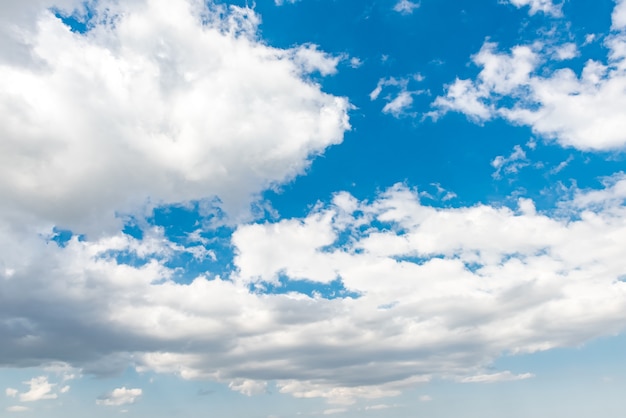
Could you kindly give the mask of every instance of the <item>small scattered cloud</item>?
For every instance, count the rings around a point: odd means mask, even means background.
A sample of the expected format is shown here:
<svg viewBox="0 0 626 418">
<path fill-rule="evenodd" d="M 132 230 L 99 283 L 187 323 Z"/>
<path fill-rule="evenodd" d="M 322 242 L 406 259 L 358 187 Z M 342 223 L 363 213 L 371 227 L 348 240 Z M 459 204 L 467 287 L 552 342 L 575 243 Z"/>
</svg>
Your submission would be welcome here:
<svg viewBox="0 0 626 418">
<path fill-rule="evenodd" d="M 574 159 L 574 158 L 571 154 L 567 159 L 561 162 L 550 170 L 550 174 L 556 174 L 560 172 L 570 164 Z"/>
<path fill-rule="evenodd" d="M 391 93 L 385 96 L 386 103 L 381 112 L 390 114 L 397 118 L 407 113 L 407 110 L 413 105 L 413 95 L 428 93 L 423 90 L 409 90 L 409 82 L 414 81 L 420 82 L 425 78 L 420 74 L 416 74 L 410 77 L 402 78 L 389 77 L 380 79 L 375 89 L 370 92 L 370 100 L 374 101 L 378 99 L 384 89 L 391 87 L 396 93 Z"/>
<path fill-rule="evenodd" d="M 394 408 L 397 408 L 403 405 L 395 404 L 376 404 L 374 405 L 370 405 L 365 407 L 364 410 L 382 410 Z"/>
<path fill-rule="evenodd" d="M 585 35 L 585 39 L 583 45 L 584 46 L 592 43 L 597 39 L 597 35 L 593 33 L 592 33 Z"/>
<path fill-rule="evenodd" d="M 449 111 L 463 112 L 470 120 L 480 123 L 496 118 L 501 118 L 513 124 L 530 126 L 535 133 L 556 141 L 563 147 L 572 147 L 585 151 L 607 151 L 623 149 L 626 144 L 626 122 L 622 110 L 626 105 L 626 96 L 623 86 L 626 81 L 626 23 L 621 23 L 621 11 L 626 3 L 620 1 L 613 16 L 613 26 L 621 31 L 608 37 L 605 42 L 608 54 L 605 61 L 587 60 L 581 72 L 575 68 L 564 68 L 552 69 L 545 63 L 569 59 L 579 54 L 575 45 L 568 43 L 558 48 L 546 47 L 539 42 L 529 45 L 517 45 L 508 52 L 499 52 L 495 43 L 486 42 L 481 49 L 472 59 L 481 70 L 475 79 L 457 79 L 446 87 L 445 94 L 435 99 L 433 106 L 436 110 L 427 114 L 435 119 Z"/>
<path fill-rule="evenodd" d="M 237 379 L 237 380 L 230 382 L 228 386 L 232 390 L 236 391 L 248 396 L 258 395 L 267 392 L 267 382 L 262 382 L 246 379 Z"/>
<path fill-rule="evenodd" d="M 429 402 L 433 400 L 433 398 L 429 395 L 422 395 L 418 398 L 420 402 Z"/>
<path fill-rule="evenodd" d="M 13 405 L 15 406 L 10 406 L 6 408 L 6 411 L 9 412 L 26 412 L 30 410 L 30 408 L 20 405 Z"/>
<path fill-rule="evenodd" d="M 130 388 L 122 387 L 115 389 L 111 392 L 107 394 L 103 395 L 96 400 L 96 405 L 111 406 L 119 406 L 123 405 L 134 404 L 137 400 L 143 393 L 142 389 L 138 388 Z"/>
<path fill-rule="evenodd" d="M 529 14 L 533 15 L 540 12 L 557 17 L 562 16 L 561 4 L 555 4 L 550 0 L 508 0 L 509 3 L 519 8 L 525 7 L 529 7 Z"/>
<path fill-rule="evenodd" d="M 508 157 L 500 156 L 495 157 L 490 164 L 495 168 L 495 172 L 491 176 L 497 179 L 502 178 L 502 173 L 509 174 L 514 174 L 519 172 L 523 168 L 530 164 L 528 159 L 526 153 L 520 145 L 515 145 L 513 151 Z"/>
<path fill-rule="evenodd" d="M 349 61 L 349 65 L 353 68 L 358 68 L 362 66 L 363 64 L 362 60 L 360 58 L 356 57 L 351 57 Z"/>
<path fill-rule="evenodd" d="M 327 409 L 322 412 L 323 415 L 332 415 L 345 412 L 349 410 L 346 408 L 330 408 L 332 409 Z"/>
<path fill-rule="evenodd" d="M 393 9 L 395 11 L 405 15 L 412 14 L 414 10 L 420 7 L 420 4 L 409 0 L 399 0 L 395 5 Z"/>
<path fill-rule="evenodd" d="M 59 396 L 54 392 L 55 384 L 49 382 L 47 376 L 38 376 L 22 383 L 29 386 L 29 390 L 21 393 L 18 390 L 11 388 L 6 389 L 7 396 L 14 397 L 19 396 L 19 400 L 22 402 L 34 402 L 42 400 L 55 399 Z"/>
<path fill-rule="evenodd" d="M 510 381 L 526 380 L 534 377 L 535 375 L 531 373 L 527 373 L 515 375 L 509 371 L 505 371 L 497 373 L 489 374 L 484 374 L 467 377 L 460 379 L 460 382 L 465 383 L 492 383 Z"/>
</svg>

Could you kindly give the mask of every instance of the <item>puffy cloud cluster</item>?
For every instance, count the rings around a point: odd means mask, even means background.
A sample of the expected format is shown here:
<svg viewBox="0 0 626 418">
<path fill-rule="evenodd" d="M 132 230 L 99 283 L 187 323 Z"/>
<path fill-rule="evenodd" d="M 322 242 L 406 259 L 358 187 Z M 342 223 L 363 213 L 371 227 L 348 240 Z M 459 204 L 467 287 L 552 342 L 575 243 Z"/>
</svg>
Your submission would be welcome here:
<svg viewBox="0 0 626 418">
<path fill-rule="evenodd" d="M 128 389 L 124 387 L 114 389 L 112 392 L 102 396 L 96 400 L 96 405 L 111 406 L 119 406 L 131 404 L 135 403 L 138 398 L 142 395 L 143 391 L 139 388 L 134 388 Z"/>
<path fill-rule="evenodd" d="M 533 15 L 539 12 L 554 16 L 561 16 L 562 12 L 560 3 L 555 5 L 551 0 L 508 0 L 509 3 L 519 8 L 525 7 L 529 7 L 529 14 Z"/>
<path fill-rule="evenodd" d="M 400 0 L 394 5 L 393 10 L 395 11 L 405 15 L 412 14 L 414 10 L 420 7 L 420 4 L 418 3 L 407 0 Z"/>
<path fill-rule="evenodd" d="M 175 283 L 166 262 L 171 246 L 162 240 L 144 242 L 122 235 L 89 241 L 70 240 L 64 248 L 35 237 L 19 241 L 10 229 L 1 232 L 1 249 L 13 262 L 0 268 L 0 332 L 3 338 L 0 357 L 6 365 L 35 365 L 55 359 L 83 368 L 85 373 L 106 373 L 133 363 L 138 369 L 177 374 L 186 379 L 213 379 L 249 395 L 265 391 L 272 381 L 280 392 L 299 397 L 324 397 L 333 403 L 346 404 L 357 398 L 373 399 L 390 396 L 436 377 L 468 382 L 487 382 L 528 378 L 532 375 L 484 371 L 497 356 L 582 344 L 590 339 L 619 332 L 626 324 L 626 266 L 622 254 L 626 243 L 626 176 L 608 178 L 603 189 L 576 192 L 553 214 L 538 214 L 531 201 L 522 199 L 517 210 L 485 205 L 447 209 L 422 205 L 417 192 L 398 184 L 371 202 L 358 201 L 345 192 L 337 194 L 330 205 L 317 207 L 307 218 L 240 226 L 233 236 L 237 271 L 229 278 L 200 276 L 189 284 Z M 351 295 L 332 299 L 294 292 L 279 294 L 250 290 L 284 280 L 335 284 L 338 277 Z M 150 261 L 143 265 L 126 265 L 107 255 L 111 248 L 141 254 Z"/>
<path fill-rule="evenodd" d="M 424 90 L 409 90 L 408 86 L 411 81 L 421 82 L 424 78 L 421 74 L 417 73 L 411 77 L 403 78 L 396 78 L 392 77 L 379 79 L 377 85 L 374 90 L 369 95 L 371 101 L 377 100 L 384 89 L 391 87 L 398 91 L 395 95 L 389 94 L 384 97 L 386 103 L 381 112 L 390 114 L 397 118 L 406 114 L 413 104 L 413 96 L 428 93 Z"/>
<path fill-rule="evenodd" d="M 3 32 L 3 41 L 29 53 L 20 57 L 4 55 L 0 65 L 0 195 L 0 364 L 13 367 L 46 365 L 70 380 L 74 367 L 103 376 L 129 367 L 177 374 L 186 379 L 213 379 L 247 395 L 264 392 L 273 384 L 280 392 L 303 398 L 324 397 L 337 404 L 396 395 L 404 389 L 437 377 L 469 382 L 486 382 L 530 378 L 529 373 L 485 372 L 486 366 L 503 353 L 520 353 L 572 345 L 623 330 L 625 314 L 626 178 L 618 174 L 597 191 L 578 191 L 553 214 L 538 214 L 530 200 L 520 200 L 518 210 L 486 205 L 446 209 L 421 204 L 418 193 L 398 184 L 369 203 L 339 192 L 328 206 L 320 204 L 306 218 L 240 226 L 232 237 L 235 270 L 226 278 L 207 273 L 188 283 L 177 283 L 169 260 L 183 252 L 206 257 L 211 253 L 169 242 L 159 228 L 147 229 L 139 240 L 114 229 L 115 213 L 136 210 L 148 200 L 154 205 L 216 196 L 232 211 L 245 206 L 256 193 L 303 172 L 313 156 L 339 141 L 347 128 L 347 100 L 325 94 L 305 75 L 312 70 L 331 75 L 337 61 L 310 45 L 288 50 L 273 49 L 256 39 L 257 16 L 248 9 L 226 9 L 196 1 L 133 0 L 125 3 L 99 1 L 84 18 L 89 31 L 75 34 L 45 7 L 18 31 Z M 468 90 L 508 95 L 535 79 L 536 53 L 523 47 L 503 56 L 487 45 L 477 61 L 484 65 L 483 82 L 468 84 Z M 295 292 L 265 293 L 262 288 L 286 282 L 345 286 L 346 292 L 333 299 Z M 27 382 L 31 390 L 6 389 L 5 395 L 25 401 L 50 399 L 67 390 L 39 377 Z M 115 406 L 136 402 L 142 389 L 121 387 L 97 400 L 97 404 Z M 50 236 L 55 225 L 93 234 L 58 245 Z M 383 87 L 396 87 L 410 95 L 404 84 L 384 78 L 372 95 L 377 98 Z M 485 109 L 486 119 L 496 110 L 480 95 L 474 100 Z M 140 262 L 126 264 L 114 254 L 129 254 Z M 389 98 L 390 113 L 407 107 Z M 12 14 L 28 9 L 14 6 Z"/>
<path fill-rule="evenodd" d="M 213 5 L 194 0 L 158 1 L 139 0 L 128 2 L 95 2 L 89 15 L 74 10 L 74 18 L 85 22 L 87 33 L 76 33 L 46 8 L 30 10 L 36 6 L 53 6 L 40 2 L 24 8 L 33 21 L 8 34 L 3 40 L 27 51 L 28 60 L 12 60 L 3 49 L 0 73 L 0 192 L 4 202 L 0 216 L 25 218 L 25 214 L 61 227 L 97 233 L 115 224 L 115 214 L 133 211 L 147 203 L 154 205 L 216 197 L 233 216 L 244 213 L 252 198 L 260 192 L 304 172 L 313 157 L 342 140 L 347 123 L 348 100 L 323 93 L 318 85 L 307 79 L 308 72 L 333 73 L 338 60 L 309 45 L 288 50 L 274 49 L 255 39 L 259 18 L 251 9 Z"/>
<path fill-rule="evenodd" d="M 69 391 L 70 387 L 66 385 L 58 389 L 58 393 L 56 390 L 57 383 L 50 383 L 47 376 L 39 376 L 24 382 L 23 383 L 29 386 L 29 390 L 21 393 L 16 389 L 12 388 L 6 388 L 5 393 L 8 397 L 17 398 L 22 402 L 34 402 L 43 400 L 56 399 L 59 393 L 65 393 Z"/>
<path fill-rule="evenodd" d="M 613 33 L 604 41 L 609 51 L 606 63 L 588 59 L 580 75 L 566 67 L 547 73 L 542 70 L 542 64 L 547 57 L 540 44 L 513 47 L 509 53 L 497 51 L 497 44 L 487 42 L 473 58 L 474 63 L 482 69 L 475 80 L 458 79 L 447 87 L 445 95 L 437 98 L 433 105 L 438 109 L 433 115 L 438 116 L 448 111 L 461 112 L 478 121 L 485 121 L 497 117 L 503 118 L 515 124 L 528 125 L 538 134 L 554 139 L 562 145 L 583 150 L 601 151 L 623 149 L 626 144 L 626 121 L 621 110 L 626 106 L 626 24 L 623 17 L 626 2 L 619 1 L 613 13 Z M 554 52 L 557 60 L 571 58 L 578 53 L 572 44 L 568 44 Z"/>
</svg>

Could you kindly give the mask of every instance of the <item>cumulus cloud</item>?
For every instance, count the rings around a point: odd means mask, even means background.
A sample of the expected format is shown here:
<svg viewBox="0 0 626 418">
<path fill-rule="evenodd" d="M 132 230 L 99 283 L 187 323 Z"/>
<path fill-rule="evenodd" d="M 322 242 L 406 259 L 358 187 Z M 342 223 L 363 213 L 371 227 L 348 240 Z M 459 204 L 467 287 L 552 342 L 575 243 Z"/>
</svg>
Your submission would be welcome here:
<svg viewBox="0 0 626 418">
<path fill-rule="evenodd" d="M 127 405 L 135 403 L 138 398 L 142 395 L 143 391 L 139 388 L 132 388 L 128 389 L 125 387 L 115 389 L 111 392 L 98 398 L 96 401 L 96 405 L 111 406 L 118 406 Z"/>
<path fill-rule="evenodd" d="M 525 7 L 529 7 L 529 14 L 533 15 L 539 12 L 558 17 L 562 14 L 560 3 L 555 5 L 551 0 L 508 0 L 509 3 L 519 8 Z"/>
<path fill-rule="evenodd" d="M 161 227 L 147 228 L 140 240 L 111 227 L 115 213 L 137 209 L 148 199 L 155 205 L 218 196 L 228 208 L 244 206 L 254 194 L 303 172 L 312 157 L 339 141 L 347 128 L 347 100 L 325 94 L 308 77 L 309 70 L 331 74 L 336 61 L 310 45 L 281 51 L 256 40 L 257 17 L 250 9 L 207 9 L 199 2 L 136 2 L 98 2 L 87 34 L 74 33 L 44 8 L 34 15 L 25 46 L 34 60 L 3 60 L 0 68 L 1 98 L 0 191 L 4 199 L 0 217 L 0 363 L 13 367 L 46 365 L 65 382 L 80 373 L 106 375 L 134 365 L 138 370 L 174 373 L 186 379 L 212 379 L 248 395 L 263 392 L 271 381 L 280 392 L 303 398 L 322 397 L 338 405 L 393 396 L 432 379 L 480 379 L 497 356 L 575 345 L 623 330 L 626 307 L 623 249 L 626 245 L 626 179 L 623 174 L 607 178 L 602 188 L 594 191 L 578 190 L 562 201 L 558 213 L 538 213 L 530 200 L 520 200 L 517 209 L 485 205 L 447 209 L 422 204 L 418 192 L 397 184 L 371 201 L 360 201 L 347 193 L 338 193 L 328 205 L 319 204 L 305 217 L 239 226 L 233 236 L 234 270 L 223 277 L 207 272 L 185 283 L 176 282 L 171 260 L 179 254 L 203 254 L 167 239 Z M 483 54 L 487 90 L 507 95 L 532 78 L 536 52 L 522 49 L 502 60 L 492 47 Z M 70 389 L 41 376 L 27 381 L 28 392 L 10 388 L 5 393 L 24 402 L 54 398 Z M 264 286 L 280 286 L 285 280 L 340 287 L 335 298 L 292 292 L 265 294 Z M 121 387 L 95 401 L 110 406 L 134 403 L 142 394 L 141 389 Z M 97 233 L 58 244 L 51 239 L 56 224 Z M 371 94 L 375 100 L 385 87 L 403 91 L 401 82 L 385 78 Z M 143 262 L 128 264 L 114 256 L 122 252 Z"/>
<path fill-rule="evenodd" d="M 612 17 L 612 28 L 618 30 L 622 30 L 626 28 L 626 1 L 622 0 L 616 0 L 616 5 L 613 12 Z"/>
<path fill-rule="evenodd" d="M 53 359 L 102 374 L 101 364 L 127 366 L 132 361 L 140 371 L 172 372 L 186 379 L 209 379 L 229 384 L 232 389 L 249 394 L 260 393 L 272 381 L 280 392 L 303 398 L 322 397 L 337 405 L 349 405 L 357 398 L 374 399 L 398 395 L 404 390 L 434 378 L 482 380 L 490 363 L 503 353 L 523 353 L 581 344 L 593 338 L 619 332 L 626 324 L 626 285 L 621 279 L 626 273 L 622 250 L 626 244 L 626 177 L 622 174 L 607 178 L 602 189 L 573 191 L 554 214 L 536 212 L 531 200 L 520 199 L 518 209 L 481 205 L 451 209 L 423 205 L 417 192 L 398 184 L 370 202 L 359 201 L 345 192 L 337 194 L 330 205 L 319 205 L 305 218 L 240 226 L 233 236 L 236 272 L 230 279 L 200 275 L 189 284 L 175 283 L 166 256 L 149 256 L 161 252 L 160 246 L 121 234 L 97 240 L 70 240 L 63 248 L 34 236 L 22 241 L 5 225 L 0 238 L 2 253 L 11 260 L 12 275 L 0 274 L 2 343 L 0 357 L 5 364 L 36 365 Z M 293 292 L 272 295 L 253 289 L 251 284 L 279 284 L 281 279 L 323 284 L 339 281 L 350 293 L 333 299 Z M 151 262 L 136 266 L 123 264 L 105 254 L 112 248 L 144 253 Z M 138 394 L 122 387 L 117 395 L 100 399 L 102 405 Z M 38 392 L 45 397 L 52 394 L 48 389 Z M 45 388 L 45 380 L 34 386 Z"/>
<path fill-rule="evenodd" d="M 393 10 L 402 14 L 412 14 L 415 9 L 419 8 L 420 4 L 418 3 L 413 2 L 409 0 L 399 0 L 394 6 Z"/>
<path fill-rule="evenodd" d="M 12 388 L 7 388 L 5 391 L 6 395 L 13 398 L 18 397 L 21 402 L 34 402 L 49 399 L 55 399 L 59 396 L 53 391 L 56 385 L 49 382 L 47 376 L 40 376 L 24 382 L 23 383 L 29 386 L 29 390 L 25 392 L 21 393 L 16 389 Z M 68 391 L 60 390 L 61 394 Z"/>
<path fill-rule="evenodd" d="M 433 104 L 439 110 L 434 113 L 435 118 L 448 111 L 462 112 L 472 119 L 481 122 L 497 117 L 503 118 L 515 124 L 528 125 L 538 134 L 555 139 L 559 144 L 584 150 L 601 151 L 623 149 L 626 144 L 626 121 L 620 110 L 626 106 L 626 52 L 626 34 L 620 21 L 620 11 L 625 3 L 619 2 L 613 16 L 613 26 L 617 31 L 607 38 L 606 45 L 609 51 L 606 62 L 588 60 L 579 75 L 567 66 L 551 72 L 541 71 L 543 62 L 551 55 L 541 50 L 541 45 L 517 46 L 507 53 L 498 51 L 496 43 L 486 42 L 472 60 L 482 69 L 475 80 L 458 79 L 447 87 L 445 95 L 437 98 Z M 568 59 L 578 54 L 573 44 L 567 44 L 553 52 L 557 60 Z"/>
<path fill-rule="evenodd" d="M 0 137 L 0 190 L 5 202 L 0 215 L 35 219 L 80 232 L 96 233 L 116 227 L 115 214 L 136 211 L 146 206 L 216 197 L 233 216 L 245 211 L 254 195 L 303 173 L 312 158 L 342 140 L 347 124 L 348 101 L 324 93 L 306 77 L 310 71 L 333 74 L 338 58 L 330 57 L 311 44 L 288 50 L 274 49 L 257 40 L 256 29 L 260 19 L 251 9 L 219 6 L 190 0 L 163 2 L 137 0 L 123 3 L 105 1 L 95 3 L 86 34 L 75 33 L 50 11 L 42 8 L 30 13 L 31 29 L 19 33 L 33 60 L 25 62 L 6 62 L 0 66 Z"/>
</svg>

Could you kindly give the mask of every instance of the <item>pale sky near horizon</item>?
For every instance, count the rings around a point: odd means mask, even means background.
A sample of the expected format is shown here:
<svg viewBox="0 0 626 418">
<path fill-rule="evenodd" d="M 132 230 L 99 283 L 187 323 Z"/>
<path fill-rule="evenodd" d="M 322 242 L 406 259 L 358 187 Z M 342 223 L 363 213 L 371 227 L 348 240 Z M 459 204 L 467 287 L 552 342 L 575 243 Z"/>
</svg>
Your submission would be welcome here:
<svg viewBox="0 0 626 418">
<path fill-rule="evenodd" d="M 257 0 L 36 0 L 20 2 L 0 0 L 0 415 L 31 417 L 222 417 L 271 418 L 305 416 L 412 418 L 623 417 L 626 382 L 626 93 L 626 0 Z"/>
</svg>

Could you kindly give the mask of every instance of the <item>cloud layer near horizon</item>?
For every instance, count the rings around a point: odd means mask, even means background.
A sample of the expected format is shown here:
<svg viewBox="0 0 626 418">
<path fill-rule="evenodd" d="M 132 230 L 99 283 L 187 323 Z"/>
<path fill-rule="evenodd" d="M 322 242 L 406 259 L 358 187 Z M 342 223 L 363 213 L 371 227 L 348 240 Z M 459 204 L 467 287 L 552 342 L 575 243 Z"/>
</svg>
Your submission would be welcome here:
<svg viewBox="0 0 626 418">
<path fill-rule="evenodd" d="M 502 373 L 490 376 L 483 369 L 503 353 L 521 353 L 580 344 L 592 338 L 622 331 L 626 306 L 625 267 L 621 250 L 626 244 L 626 180 L 622 175 L 607 179 L 604 189 L 577 192 L 561 203 L 562 216 L 536 213 L 532 201 L 520 200 L 517 211 L 483 205 L 442 210 L 420 204 L 417 193 L 398 184 L 371 202 L 359 202 L 346 193 L 338 193 L 330 206 L 318 208 L 305 218 L 241 226 L 233 235 L 238 273 L 229 280 L 203 275 L 186 285 L 171 281 L 172 270 L 164 266 L 169 243 L 157 234 L 139 241 L 122 234 L 93 242 L 70 241 L 65 248 L 36 239 L 16 241 L 10 231 L 3 231 L 1 249 L 14 263 L 0 273 L 2 295 L 0 331 L 4 341 L 0 354 L 6 365 L 36 365 L 54 359 L 84 368 L 88 373 L 106 373 L 133 362 L 141 370 L 176 373 L 187 379 L 202 378 L 230 382 L 231 388 L 250 394 L 265 390 L 268 381 L 276 383 L 283 392 L 304 397 L 322 396 L 339 403 L 350 403 L 354 397 L 373 398 L 398 394 L 401 389 L 436 377 L 470 382 L 530 377 Z M 297 293 L 273 294 L 250 290 L 249 284 L 274 284 L 281 277 L 325 284 L 339 278 L 347 290 L 360 296 L 331 299 Z M 140 267 L 121 264 L 105 253 L 113 249 L 137 253 L 152 261 Z"/>
</svg>

